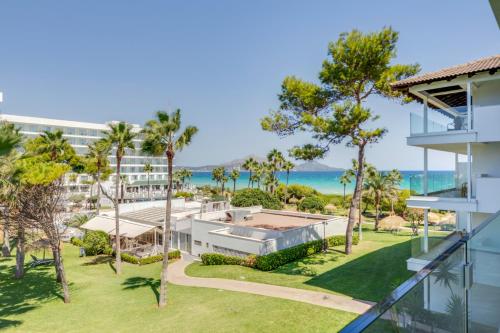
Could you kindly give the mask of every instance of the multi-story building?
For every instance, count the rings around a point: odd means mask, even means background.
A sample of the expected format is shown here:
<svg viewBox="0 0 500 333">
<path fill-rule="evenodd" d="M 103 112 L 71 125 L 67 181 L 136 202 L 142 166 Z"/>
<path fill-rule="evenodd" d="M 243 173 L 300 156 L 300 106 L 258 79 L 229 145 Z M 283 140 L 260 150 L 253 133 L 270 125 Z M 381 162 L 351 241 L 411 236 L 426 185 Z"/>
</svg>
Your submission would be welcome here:
<svg viewBox="0 0 500 333">
<path fill-rule="evenodd" d="M 41 134 L 45 131 L 52 131 L 61 130 L 64 136 L 79 155 L 85 155 L 88 149 L 88 145 L 97 140 L 103 137 L 105 132 L 109 130 L 108 124 L 83 122 L 23 116 L 0 114 L 0 121 L 12 123 L 20 128 L 21 133 L 29 138 L 37 136 Z M 131 192 L 138 192 L 140 188 L 144 191 L 147 183 L 148 174 L 144 172 L 144 165 L 150 162 L 154 169 L 150 174 L 150 183 L 153 187 L 153 192 L 160 195 L 166 183 L 166 157 L 148 156 L 141 152 L 140 147 L 142 141 L 140 133 L 141 129 L 139 125 L 133 125 L 133 130 L 139 135 L 135 140 L 136 150 L 127 149 L 121 164 L 121 174 L 124 176 L 127 189 Z M 89 188 L 88 181 L 90 180 L 88 175 L 82 174 L 71 177 L 66 177 L 66 184 L 71 192 L 88 192 Z M 116 163 L 115 150 L 113 149 L 110 154 L 109 158 L 111 167 L 116 169 Z M 115 175 L 111 175 L 110 181 L 105 186 L 112 187 L 114 183 Z"/>
<path fill-rule="evenodd" d="M 500 194 L 500 87 L 500 54 L 406 79 L 395 83 L 392 87 L 412 97 L 422 105 L 421 113 L 411 113 L 411 132 L 407 140 L 408 145 L 422 148 L 424 170 L 421 178 L 422 192 L 408 199 L 408 206 L 424 209 L 424 236 L 416 242 L 421 246 L 411 246 L 418 249 L 408 261 L 408 269 L 418 272 L 379 304 L 344 328 L 344 332 L 500 332 Z M 436 190 L 436 183 L 441 183 L 431 171 L 433 163 L 432 151 L 451 154 L 455 161 L 455 176 L 449 187 Z M 456 212 L 456 227 L 448 234 L 429 229 L 429 210 L 443 210 Z"/>
</svg>

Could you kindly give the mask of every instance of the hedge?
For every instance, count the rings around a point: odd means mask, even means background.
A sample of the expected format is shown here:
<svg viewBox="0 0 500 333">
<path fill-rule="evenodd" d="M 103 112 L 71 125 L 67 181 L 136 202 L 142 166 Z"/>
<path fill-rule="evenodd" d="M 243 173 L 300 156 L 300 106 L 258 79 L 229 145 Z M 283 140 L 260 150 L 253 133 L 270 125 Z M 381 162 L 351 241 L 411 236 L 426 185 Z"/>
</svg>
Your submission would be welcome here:
<svg viewBox="0 0 500 333">
<path fill-rule="evenodd" d="M 314 196 L 309 196 L 304 198 L 298 205 L 297 207 L 299 211 L 308 211 L 312 213 L 320 212 L 321 214 L 324 210 L 325 204 L 322 199 L 317 196 L 312 195 Z"/>
<path fill-rule="evenodd" d="M 244 258 L 233 256 L 227 256 L 222 254 L 216 253 L 205 253 L 201 255 L 202 264 L 207 265 L 242 265 L 245 260 Z"/>
<path fill-rule="evenodd" d="M 273 209 L 277 210 L 282 208 L 282 204 L 279 199 L 275 196 L 263 191 L 259 189 L 252 188 L 248 189 L 237 190 L 231 201 L 231 205 L 238 207 L 245 207 L 256 206 L 260 205 L 266 209 Z"/>
<path fill-rule="evenodd" d="M 163 254 L 160 254 L 153 256 L 141 258 L 138 258 L 129 254 L 125 253 L 121 253 L 121 257 L 123 261 L 133 264 L 145 265 L 161 261 L 163 260 Z M 181 253 L 179 250 L 175 250 L 168 253 L 168 258 L 171 259 L 177 259 L 181 257 Z"/>
<path fill-rule="evenodd" d="M 256 268 L 263 271 L 268 271 L 273 270 L 285 264 L 308 256 L 322 251 L 324 242 L 323 240 L 316 240 L 274 252 L 263 256 L 256 256 L 255 267 Z M 338 235 L 336 236 L 327 237 L 328 247 L 345 245 L 345 236 Z M 356 245 L 359 243 L 359 239 L 357 235 L 353 235 L 353 244 Z"/>
<path fill-rule="evenodd" d="M 80 239 L 76 237 L 71 237 L 70 239 L 70 243 L 75 246 L 82 247 L 83 245 L 83 241 Z"/>
</svg>

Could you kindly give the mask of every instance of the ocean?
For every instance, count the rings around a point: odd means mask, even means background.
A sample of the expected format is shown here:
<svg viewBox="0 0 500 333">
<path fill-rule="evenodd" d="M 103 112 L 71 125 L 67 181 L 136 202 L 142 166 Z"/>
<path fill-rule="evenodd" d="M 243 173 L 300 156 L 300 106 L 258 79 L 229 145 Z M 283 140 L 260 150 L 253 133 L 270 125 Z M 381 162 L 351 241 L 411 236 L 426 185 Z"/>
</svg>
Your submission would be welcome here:
<svg viewBox="0 0 500 333">
<path fill-rule="evenodd" d="M 306 185 L 314 188 L 318 191 L 327 194 L 343 194 L 343 185 L 338 181 L 344 171 L 303 172 L 296 172 L 291 172 L 289 178 L 289 184 L 297 184 Z M 428 191 L 432 192 L 452 188 L 455 184 L 454 171 L 428 171 Z M 403 180 L 400 185 L 400 189 L 411 189 L 419 193 L 423 191 L 422 180 L 422 171 L 400 171 L 403 177 Z M 193 176 L 189 182 L 195 185 L 216 185 L 212 179 L 211 172 L 193 172 Z M 248 182 L 249 172 L 242 171 L 236 185 L 237 189 L 248 187 Z M 286 172 L 279 172 L 278 175 L 280 182 L 286 183 Z M 346 193 L 352 193 L 354 185 L 354 178 L 352 183 L 346 186 Z M 225 186 L 231 190 L 233 186 L 231 179 Z"/>
</svg>

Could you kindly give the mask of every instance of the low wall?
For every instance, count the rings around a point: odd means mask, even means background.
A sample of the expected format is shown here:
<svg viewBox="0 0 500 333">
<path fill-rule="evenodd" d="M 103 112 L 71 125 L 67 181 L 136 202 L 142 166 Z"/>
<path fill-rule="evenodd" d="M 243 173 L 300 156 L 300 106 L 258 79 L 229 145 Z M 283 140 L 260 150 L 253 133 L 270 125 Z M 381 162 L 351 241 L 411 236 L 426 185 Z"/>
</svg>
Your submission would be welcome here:
<svg viewBox="0 0 500 333">
<path fill-rule="evenodd" d="M 119 205 L 120 209 L 120 214 L 139 210 L 156 207 L 165 207 L 166 203 L 166 200 L 159 200 L 155 201 L 146 201 L 127 203 L 121 204 Z M 185 209 L 185 198 L 173 198 L 171 201 L 172 209 Z"/>
</svg>

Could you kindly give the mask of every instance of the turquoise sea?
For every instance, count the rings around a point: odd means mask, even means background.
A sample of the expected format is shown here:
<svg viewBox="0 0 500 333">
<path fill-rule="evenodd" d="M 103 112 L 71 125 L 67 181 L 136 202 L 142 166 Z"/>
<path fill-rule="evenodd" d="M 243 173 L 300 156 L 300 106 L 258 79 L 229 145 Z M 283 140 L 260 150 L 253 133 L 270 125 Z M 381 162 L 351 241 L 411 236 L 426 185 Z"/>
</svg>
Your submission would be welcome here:
<svg viewBox="0 0 500 333">
<path fill-rule="evenodd" d="M 326 172 L 291 172 L 289 178 L 289 184 L 298 184 L 310 186 L 323 193 L 330 194 L 343 194 L 343 185 L 339 183 L 339 179 L 344 171 L 328 171 Z M 429 192 L 437 191 L 452 188 L 455 184 L 454 171 L 429 171 L 428 176 Z M 403 189 L 411 189 L 417 192 L 422 192 L 422 171 L 401 171 L 403 176 L 403 180 L 400 186 Z M 196 185 L 216 185 L 212 179 L 211 172 L 193 172 L 193 176 L 190 183 Z M 248 179 L 249 173 L 242 171 L 239 179 L 237 182 L 237 188 L 243 188 L 248 186 Z M 278 176 L 280 180 L 283 184 L 286 180 L 286 173 L 280 172 Z M 352 192 L 354 185 L 354 179 L 353 182 L 346 187 L 346 193 Z M 225 186 L 232 189 L 232 181 L 229 181 Z"/>
</svg>

